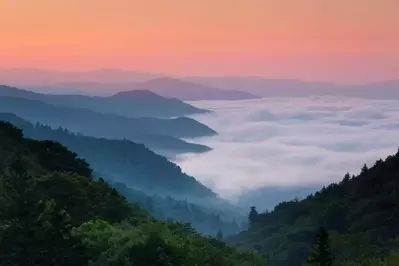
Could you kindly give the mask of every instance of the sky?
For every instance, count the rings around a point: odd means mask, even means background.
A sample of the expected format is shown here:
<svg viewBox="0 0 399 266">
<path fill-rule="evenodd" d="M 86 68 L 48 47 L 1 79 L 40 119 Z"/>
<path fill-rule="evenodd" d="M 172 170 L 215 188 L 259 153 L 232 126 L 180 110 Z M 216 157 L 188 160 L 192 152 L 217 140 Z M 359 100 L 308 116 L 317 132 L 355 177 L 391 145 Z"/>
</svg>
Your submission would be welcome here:
<svg viewBox="0 0 399 266">
<path fill-rule="evenodd" d="M 302 79 L 344 82 L 360 82 L 399 78 L 399 0 L 178 0 L 67 0 L 0 0 L 0 68 L 30 67 L 63 70 L 86 70 L 98 68 L 116 68 L 154 72 L 177 75 L 255 75 L 269 77 L 293 77 Z"/>
<path fill-rule="evenodd" d="M 323 97 L 283 98 L 270 98 L 241 101 L 211 101 L 193 102 L 196 106 L 209 109 L 215 112 L 196 116 L 195 119 L 209 126 L 218 132 L 217 136 L 195 139 L 191 141 L 212 147 L 212 151 L 202 154 L 183 154 L 175 161 L 182 167 L 183 171 L 193 176 L 226 198 L 234 198 L 242 193 L 263 187 L 302 187 L 319 188 L 341 180 L 347 172 L 357 175 L 365 162 L 370 167 L 379 159 L 398 153 L 399 108 L 398 101 L 361 99 L 330 96 Z"/>
</svg>

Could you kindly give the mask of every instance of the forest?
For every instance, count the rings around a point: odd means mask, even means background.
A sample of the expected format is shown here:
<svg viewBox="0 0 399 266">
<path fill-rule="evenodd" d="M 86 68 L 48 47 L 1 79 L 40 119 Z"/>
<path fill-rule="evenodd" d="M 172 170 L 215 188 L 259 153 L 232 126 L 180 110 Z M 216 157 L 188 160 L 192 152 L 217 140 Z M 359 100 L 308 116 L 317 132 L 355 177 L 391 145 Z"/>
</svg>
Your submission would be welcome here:
<svg viewBox="0 0 399 266">
<path fill-rule="evenodd" d="M 234 207 L 218 197 L 215 193 L 192 177 L 182 172 L 178 166 L 148 149 L 143 145 L 127 140 L 109 140 L 74 134 L 63 128 L 53 129 L 51 127 L 39 124 L 34 125 L 14 115 L 0 113 L 0 120 L 7 121 L 22 129 L 24 136 L 38 140 L 50 140 L 59 142 L 88 162 L 94 170 L 93 177 L 102 178 L 118 189 L 130 202 L 138 203 L 141 207 L 149 212 L 155 217 L 162 220 L 173 220 L 191 223 L 193 227 L 203 234 L 216 236 L 221 230 L 224 236 L 236 233 L 247 226 L 245 211 Z"/>
<path fill-rule="evenodd" d="M 189 224 L 173 222 L 163 222 L 155 219 L 137 205 L 129 203 L 124 196 L 102 179 L 93 179 L 92 170 L 85 160 L 78 158 L 76 153 L 70 151 L 59 143 L 51 141 L 40 141 L 24 138 L 21 130 L 8 123 L 0 122 L 0 200 L 2 208 L 0 210 L 0 265 L 116 265 L 212 265 L 216 266 L 267 265 L 265 261 L 253 251 L 239 250 L 214 238 L 201 236 Z"/>
<path fill-rule="evenodd" d="M 396 251 L 399 247 L 399 152 L 394 155 L 390 155 L 385 160 L 379 159 L 371 168 L 364 164 L 359 175 L 346 174 L 341 182 L 332 184 L 309 196 L 302 200 L 296 200 L 279 203 L 271 212 L 258 213 L 255 207 L 251 208 L 249 215 L 249 228 L 239 234 L 228 239 L 228 242 L 256 249 L 261 253 L 267 254 L 272 265 L 281 266 L 288 266 L 301 265 L 305 260 L 314 242 L 315 231 L 320 227 L 324 227 L 328 232 L 331 243 L 331 252 L 335 257 L 334 264 L 317 264 L 315 265 L 399 265 L 399 255 Z"/>
<path fill-rule="evenodd" d="M 399 153 L 378 161 L 371 167 L 364 165 L 359 176 L 346 174 L 341 182 L 332 184 L 303 199 L 280 203 L 271 211 L 260 213 L 253 206 L 248 213 L 248 229 L 235 221 L 221 223 L 220 216 L 205 212 L 196 205 L 169 197 L 151 196 L 127 187 L 122 183 L 110 183 L 95 174 L 87 162 L 58 142 L 25 138 L 22 130 L 7 122 L 0 122 L 0 265 L 177 265 L 204 265 L 227 266 L 244 265 L 287 266 L 303 265 L 344 266 L 399 266 L 399 213 L 398 196 Z M 186 215 L 186 221 L 172 218 Z M 218 233 L 208 231 L 212 225 Z M 236 229 L 243 232 L 234 235 Z M 206 223 L 197 223 L 204 218 Z M 202 230 L 197 231 L 194 226 Z"/>
</svg>

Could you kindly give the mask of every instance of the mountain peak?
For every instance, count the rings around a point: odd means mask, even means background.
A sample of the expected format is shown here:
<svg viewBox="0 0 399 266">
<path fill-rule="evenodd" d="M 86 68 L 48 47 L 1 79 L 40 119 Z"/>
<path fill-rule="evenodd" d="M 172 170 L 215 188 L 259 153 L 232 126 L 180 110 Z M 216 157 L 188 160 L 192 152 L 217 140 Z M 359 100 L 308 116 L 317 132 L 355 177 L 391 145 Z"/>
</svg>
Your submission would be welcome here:
<svg viewBox="0 0 399 266">
<path fill-rule="evenodd" d="M 121 97 L 126 98 L 126 97 L 130 98 L 141 99 L 157 98 L 158 99 L 163 98 L 163 97 L 153 92 L 146 90 L 128 90 L 130 91 L 125 91 L 119 92 L 112 96 L 113 97 Z"/>
</svg>

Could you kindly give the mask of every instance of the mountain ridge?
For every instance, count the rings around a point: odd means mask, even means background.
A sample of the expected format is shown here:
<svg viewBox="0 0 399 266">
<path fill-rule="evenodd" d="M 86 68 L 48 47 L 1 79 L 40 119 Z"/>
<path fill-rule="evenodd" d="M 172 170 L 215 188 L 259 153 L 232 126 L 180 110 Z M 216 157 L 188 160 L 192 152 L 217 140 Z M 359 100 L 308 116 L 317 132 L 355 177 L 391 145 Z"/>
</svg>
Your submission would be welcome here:
<svg viewBox="0 0 399 266">
<path fill-rule="evenodd" d="M 83 108 L 98 112 L 133 117 L 153 117 L 166 118 L 205 113 L 209 111 L 200 109 L 176 99 L 172 99 L 166 98 L 149 91 L 133 91 L 128 93 L 124 92 L 119 93 L 112 96 L 92 96 L 72 94 L 70 95 L 38 93 L 26 90 L 19 89 L 15 87 L 0 85 L 0 96 L 15 97 L 25 98 L 31 100 L 37 100 L 45 103 L 68 108 Z"/>
<path fill-rule="evenodd" d="M 211 136 L 217 133 L 212 129 L 190 118 L 161 119 L 155 118 L 131 118 L 109 114 L 104 114 L 85 109 L 66 108 L 48 104 L 40 101 L 13 97 L 0 97 L 0 112 L 7 113 L 13 113 L 22 118 L 34 123 L 38 122 L 49 125 L 53 127 L 65 127 L 73 132 L 98 137 L 136 140 L 137 142 L 146 144 L 150 148 L 156 151 L 168 150 L 172 152 L 204 152 L 209 150 L 209 147 L 201 145 L 189 143 L 179 139 L 185 137 Z"/>
<path fill-rule="evenodd" d="M 135 143 L 127 140 L 116 140 L 101 138 L 97 138 L 81 135 L 76 135 L 63 128 L 54 129 L 40 124 L 35 125 L 13 114 L 7 113 L 0 113 L 0 121 L 5 121 L 11 123 L 15 126 L 22 129 L 25 137 L 31 138 L 37 140 L 48 140 L 55 141 L 60 143 L 83 158 L 97 171 L 109 177 L 109 181 L 118 182 L 122 182 L 134 188 L 146 191 L 157 191 L 153 184 L 156 183 L 159 188 L 158 193 L 163 191 L 167 195 L 181 194 L 181 198 L 194 197 L 214 197 L 217 195 L 199 182 L 193 177 L 183 173 L 180 167 L 148 149 L 144 145 Z M 179 177 L 180 181 L 168 181 L 169 177 L 171 180 Z M 187 192 L 179 190 L 182 186 Z M 182 185 L 186 183 L 187 189 Z M 156 169 L 163 169 L 162 171 Z"/>
</svg>

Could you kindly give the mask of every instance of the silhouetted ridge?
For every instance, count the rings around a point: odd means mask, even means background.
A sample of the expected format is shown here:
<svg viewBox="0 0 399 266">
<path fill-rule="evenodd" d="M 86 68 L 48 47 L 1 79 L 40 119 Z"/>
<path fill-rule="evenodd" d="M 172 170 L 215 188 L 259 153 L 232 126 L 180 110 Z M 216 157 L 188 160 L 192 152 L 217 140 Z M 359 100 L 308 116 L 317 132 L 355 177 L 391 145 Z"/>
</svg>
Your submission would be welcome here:
<svg viewBox="0 0 399 266">
<path fill-rule="evenodd" d="M 133 91 L 122 92 L 112 96 L 106 97 L 79 95 L 63 95 L 36 93 L 12 87 L 0 85 L 0 96 L 15 97 L 23 98 L 31 100 L 37 100 L 49 104 L 62 107 L 71 108 L 83 108 L 98 112 L 131 117 L 158 117 L 165 118 L 189 115 L 208 112 L 190 105 L 179 100 L 166 98 L 149 91 Z M 78 88 L 83 91 L 85 88 Z"/>
<path fill-rule="evenodd" d="M 132 98 L 140 100 L 145 100 L 154 99 L 158 100 L 160 99 L 164 99 L 164 98 L 157 94 L 153 92 L 145 90 L 131 90 L 129 91 L 125 91 L 119 92 L 110 97 L 115 98 L 120 98 L 125 100 L 131 98 Z"/>
<path fill-rule="evenodd" d="M 12 113 L 22 118 L 34 123 L 38 122 L 49 125 L 53 127 L 65 127 L 73 132 L 80 133 L 91 136 L 119 139 L 129 139 L 144 144 L 155 151 L 171 153 L 192 152 L 200 152 L 209 151 L 208 147 L 196 144 L 188 143 L 179 139 L 204 136 L 210 136 L 216 134 L 212 129 L 192 119 L 186 118 L 167 119 L 151 118 L 131 118 L 110 114 L 101 113 L 81 108 L 66 108 L 45 103 L 40 101 L 17 97 L 0 97 L 0 112 Z"/>
<path fill-rule="evenodd" d="M 171 78 L 163 77 L 146 81 L 146 82 L 136 84 L 135 86 L 136 90 L 146 90 L 154 92 L 165 97 L 177 98 L 181 100 L 193 101 L 200 100 L 234 100 L 255 99 L 259 97 L 244 91 L 228 90 L 222 90 L 209 86 L 194 83 L 182 80 Z"/>
</svg>

